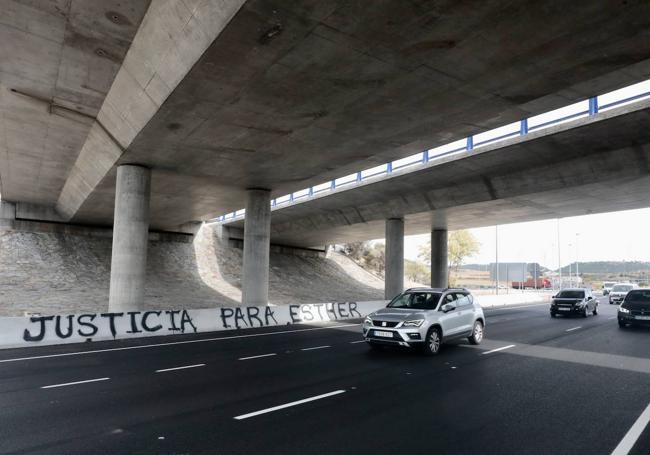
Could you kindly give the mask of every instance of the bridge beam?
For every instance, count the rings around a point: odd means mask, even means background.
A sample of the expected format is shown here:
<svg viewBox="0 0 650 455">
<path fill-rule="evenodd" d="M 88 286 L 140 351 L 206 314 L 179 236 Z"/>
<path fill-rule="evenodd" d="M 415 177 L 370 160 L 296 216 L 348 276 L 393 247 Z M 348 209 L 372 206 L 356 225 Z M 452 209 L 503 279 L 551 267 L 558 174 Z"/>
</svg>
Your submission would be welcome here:
<svg viewBox="0 0 650 455">
<path fill-rule="evenodd" d="M 144 298 L 150 209 L 151 170 L 145 167 L 137 165 L 122 165 L 117 168 L 117 177 L 115 201 L 112 252 L 109 303 L 109 308 L 111 312 L 142 309 L 144 305 Z"/>
<path fill-rule="evenodd" d="M 385 231 L 385 239 L 386 243 L 385 256 L 385 300 L 391 299 L 403 291 L 404 287 L 404 218 L 391 218 L 386 220 Z"/>
<path fill-rule="evenodd" d="M 243 257 L 242 298 L 242 304 L 249 306 L 264 306 L 268 304 L 269 271 L 270 241 L 271 211 L 270 200 L 270 191 L 266 189 L 249 189 L 247 193 L 244 232 Z"/>
<path fill-rule="evenodd" d="M 445 229 L 434 229 L 431 233 L 431 287 L 436 288 L 444 288 L 448 287 L 448 231 Z"/>
</svg>

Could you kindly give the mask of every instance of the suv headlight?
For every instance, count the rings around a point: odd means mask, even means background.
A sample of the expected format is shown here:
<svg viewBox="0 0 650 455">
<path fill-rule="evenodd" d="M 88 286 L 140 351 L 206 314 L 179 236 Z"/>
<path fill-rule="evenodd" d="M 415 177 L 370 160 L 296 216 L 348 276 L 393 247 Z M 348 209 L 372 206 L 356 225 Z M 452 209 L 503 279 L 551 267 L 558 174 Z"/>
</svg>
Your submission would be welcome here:
<svg viewBox="0 0 650 455">
<path fill-rule="evenodd" d="M 366 318 L 364 320 L 364 324 L 372 325 L 372 320 L 370 316 L 366 316 Z"/>
<path fill-rule="evenodd" d="M 619 312 L 624 313 L 630 313 L 630 310 L 626 308 L 622 307 L 619 307 L 618 310 Z"/>
<path fill-rule="evenodd" d="M 418 320 L 414 320 L 404 321 L 404 322 L 402 326 L 405 327 L 419 327 L 424 323 L 424 319 L 416 319 Z"/>
</svg>

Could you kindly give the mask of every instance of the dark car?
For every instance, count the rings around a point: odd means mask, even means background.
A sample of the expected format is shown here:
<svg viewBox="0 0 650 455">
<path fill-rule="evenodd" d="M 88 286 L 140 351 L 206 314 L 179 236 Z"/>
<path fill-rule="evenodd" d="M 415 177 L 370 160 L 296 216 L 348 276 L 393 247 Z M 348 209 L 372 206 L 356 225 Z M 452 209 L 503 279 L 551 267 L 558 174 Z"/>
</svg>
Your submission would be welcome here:
<svg viewBox="0 0 650 455">
<path fill-rule="evenodd" d="M 650 326 L 650 289 L 637 289 L 629 291 L 622 303 L 618 309 L 618 321 L 619 327 L 624 328 L 629 324 L 632 325 L 646 325 Z"/>
<path fill-rule="evenodd" d="M 557 295 L 553 296 L 550 309 L 551 316 L 554 317 L 559 314 L 566 315 L 580 315 L 586 318 L 590 312 L 594 315 L 598 315 L 598 300 L 594 298 L 590 289 L 580 288 L 574 289 L 565 289 L 560 291 Z"/>
</svg>

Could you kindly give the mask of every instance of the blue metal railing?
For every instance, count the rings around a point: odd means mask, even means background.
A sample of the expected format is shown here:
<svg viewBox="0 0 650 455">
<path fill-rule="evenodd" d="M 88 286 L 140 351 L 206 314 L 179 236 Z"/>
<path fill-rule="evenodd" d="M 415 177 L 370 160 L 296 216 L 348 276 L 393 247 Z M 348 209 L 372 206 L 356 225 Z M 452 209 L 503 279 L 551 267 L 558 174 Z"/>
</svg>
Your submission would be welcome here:
<svg viewBox="0 0 650 455">
<path fill-rule="evenodd" d="M 533 131 L 537 131 L 558 124 L 583 117 L 596 115 L 604 110 L 608 109 L 645 98 L 650 97 L 650 90 L 639 94 L 605 104 L 599 106 L 599 100 L 597 96 L 587 99 L 588 109 L 580 111 L 535 125 L 530 126 L 528 117 L 519 121 L 519 129 L 499 136 L 475 142 L 473 135 L 466 138 L 463 145 L 450 150 L 432 155 L 432 150 L 423 151 L 420 158 L 416 157 L 406 163 L 394 166 L 395 161 L 386 163 L 383 170 L 379 170 L 364 175 L 364 171 L 358 171 L 355 178 L 337 184 L 335 179 L 317 186 L 322 187 L 316 190 L 314 186 L 271 200 L 272 209 L 287 204 L 291 204 L 303 199 L 308 199 L 325 192 L 329 192 L 346 186 L 357 185 L 371 178 L 382 175 L 388 175 L 395 171 L 409 167 L 423 166 L 432 161 L 450 155 L 461 152 L 469 153 L 478 147 L 512 138 L 526 135 Z M 217 217 L 212 221 L 223 222 L 233 219 L 244 218 L 243 210 L 241 210 Z M 304 191 L 308 191 L 303 194 L 295 195 Z"/>
</svg>

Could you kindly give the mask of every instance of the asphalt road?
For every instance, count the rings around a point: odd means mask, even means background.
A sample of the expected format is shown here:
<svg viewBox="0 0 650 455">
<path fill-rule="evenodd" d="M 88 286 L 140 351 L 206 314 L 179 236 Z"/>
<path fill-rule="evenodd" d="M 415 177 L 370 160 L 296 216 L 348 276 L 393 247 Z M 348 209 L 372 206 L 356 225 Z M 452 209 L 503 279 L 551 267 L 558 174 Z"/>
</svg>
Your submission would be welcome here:
<svg viewBox="0 0 650 455">
<path fill-rule="evenodd" d="M 109 453 L 199 453 L 222 454 L 387 453 L 574 454 L 611 454 L 621 443 L 621 453 L 650 454 L 650 430 L 643 419 L 650 404 L 650 329 L 619 329 L 615 319 L 616 307 L 602 303 L 599 316 L 550 319 L 547 304 L 486 311 L 488 321 L 483 345 L 474 348 L 462 342 L 447 346 L 433 359 L 399 349 L 373 353 L 361 340 L 359 325 L 343 324 L 316 329 L 303 326 L 104 343 L 0 351 L 0 453 Z"/>
</svg>

